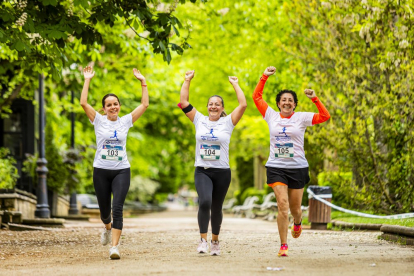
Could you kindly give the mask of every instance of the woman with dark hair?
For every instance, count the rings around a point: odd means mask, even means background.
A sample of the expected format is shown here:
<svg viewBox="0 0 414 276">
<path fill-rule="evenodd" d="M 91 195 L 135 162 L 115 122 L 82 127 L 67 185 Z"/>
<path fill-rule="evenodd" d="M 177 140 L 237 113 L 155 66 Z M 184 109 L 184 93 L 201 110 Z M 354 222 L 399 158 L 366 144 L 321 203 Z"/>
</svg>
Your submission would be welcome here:
<svg viewBox="0 0 414 276">
<path fill-rule="evenodd" d="M 190 83 L 194 75 L 194 71 L 186 71 L 185 80 L 180 91 L 180 106 L 185 114 L 195 124 L 196 134 L 195 169 L 195 185 L 199 199 L 198 221 L 201 238 L 197 250 L 200 253 L 206 253 L 208 249 L 207 237 L 208 227 L 211 218 L 212 235 L 210 253 L 212 255 L 220 255 L 219 234 L 223 217 L 222 207 L 231 179 L 231 171 L 229 165 L 229 145 L 232 132 L 235 126 L 241 118 L 247 106 L 245 97 L 238 83 L 238 78 L 230 75 L 229 80 L 235 90 L 239 104 L 228 117 L 224 111 L 224 103 L 222 97 L 215 95 L 210 97 L 207 104 L 208 112 L 208 116 L 203 115 L 194 108 L 189 102 L 189 91 Z"/>
<path fill-rule="evenodd" d="M 291 230 L 292 238 L 298 238 L 302 231 L 301 221 L 302 217 L 301 205 L 304 187 L 310 180 L 309 176 L 308 163 L 305 157 L 304 144 L 304 135 L 307 127 L 327 121 L 330 117 L 329 113 L 317 97 L 314 91 L 310 89 L 305 89 L 304 93 L 316 106 L 319 112 L 317 114 L 310 112 L 294 112 L 298 102 L 297 96 L 295 92 L 290 90 L 283 90 L 278 93 L 276 97 L 276 103 L 279 113 L 272 109 L 262 98 L 264 86 L 268 77 L 276 72 L 276 68 L 272 66 L 265 70 L 253 94 L 253 99 L 258 109 L 268 124 L 270 135 L 270 154 L 266 164 L 267 174 L 267 183 L 273 190 L 275 194 L 278 206 L 278 212 L 277 221 L 281 245 L 278 256 L 288 256 L 288 251 L 287 238 L 289 221 L 288 216 L 289 208 L 294 220 Z"/>
<path fill-rule="evenodd" d="M 101 244 L 106 245 L 111 243 L 110 254 L 110 259 L 119 259 L 120 255 L 118 247 L 123 225 L 123 206 L 130 184 L 130 165 L 127 158 L 126 147 L 127 136 L 129 129 L 133 124 L 145 111 L 149 104 L 149 100 L 148 91 L 145 78 L 137 69 L 133 69 L 134 76 L 141 82 L 142 90 L 141 104 L 130 113 L 122 117 L 118 116 L 121 108 L 121 104 L 118 98 L 115 94 L 108 94 L 103 97 L 102 104 L 104 115 L 99 114 L 87 101 L 89 86 L 91 80 L 95 73 L 89 65 L 83 69 L 83 73 L 85 80 L 80 100 L 81 105 L 95 129 L 97 148 L 93 165 L 94 169 L 93 174 L 93 181 L 101 215 L 101 219 L 105 226 L 101 235 Z M 112 207 L 112 218 L 111 215 L 111 194 L 113 194 Z"/>
</svg>

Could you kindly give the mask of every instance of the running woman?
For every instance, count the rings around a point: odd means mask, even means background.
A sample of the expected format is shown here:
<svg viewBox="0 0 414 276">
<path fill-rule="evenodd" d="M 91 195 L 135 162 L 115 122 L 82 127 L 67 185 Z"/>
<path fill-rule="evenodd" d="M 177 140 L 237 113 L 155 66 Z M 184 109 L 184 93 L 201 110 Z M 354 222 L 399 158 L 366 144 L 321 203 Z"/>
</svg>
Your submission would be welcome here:
<svg viewBox="0 0 414 276">
<path fill-rule="evenodd" d="M 220 255 L 219 234 L 223 217 L 222 208 L 223 203 L 231 181 L 231 172 L 229 164 L 229 147 L 231 135 L 235 126 L 241 118 L 247 106 L 246 100 L 242 90 L 239 85 L 237 77 L 230 76 L 229 80 L 235 90 L 239 104 L 230 115 L 227 116 L 224 110 L 224 103 L 222 97 L 215 95 L 210 97 L 207 104 L 208 112 L 208 116 L 205 116 L 196 110 L 189 102 L 189 91 L 190 83 L 194 75 L 194 70 L 186 72 L 180 95 L 180 106 L 185 114 L 195 124 L 196 134 L 195 169 L 195 185 L 199 199 L 198 221 L 201 238 L 197 250 L 200 253 L 207 253 L 208 249 L 207 237 L 208 227 L 211 217 L 212 237 L 210 245 L 210 255 Z"/>
<path fill-rule="evenodd" d="M 142 95 L 141 104 L 129 114 L 122 117 L 118 116 L 121 108 L 121 104 L 118 98 L 115 94 L 108 94 L 103 97 L 102 104 L 105 115 L 99 114 L 92 106 L 88 104 L 87 99 L 90 82 L 95 73 L 90 66 L 86 66 L 83 70 L 85 80 L 80 100 L 80 103 L 89 119 L 94 126 L 95 130 L 97 149 L 93 164 L 94 169 L 93 174 L 93 181 L 101 215 L 101 219 L 105 226 L 101 235 L 101 242 L 103 245 L 112 244 L 110 251 L 110 259 L 120 259 L 119 246 L 119 240 L 122 232 L 123 224 L 123 207 L 126 196 L 130 186 L 130 164 L 127 158 L 126 147 L 127 136 L 129 129 L 133 124 L 145 111 L 149 104 L 149 100 L 148 91 L 145 78 L 138 69 L 133 69 L 134 76 L 141 82 L 142 90 Z M 111 217 L 111 194 L 113 194 L 112 209 L 112 220 Z"/>
<path fill-rule="evenodd" d="M 305 157 L 304 146 L 304 136 L 306 127 L 321 123 L 327 121 L 330 117 L 329 113 L 318 98 L 313 90 L 309 89 L 305 89 L 304 93 L 316 106 L 319 112 L 317 114 L 309 112 L 294 112 L 298 102 L 296 93 L 290 90 L 283 90 L 278 93 L 276 97 L 276 102 L 279 112 L 272 109 L 262 98 L 264 86 L 268 77 L 276 72 L 276 68 L 272 66 L 266 69 L 257 86 L 253 94 L 253 99 L 258 109 L 268 124 L 270 135 L 270 154 L 266 164 L 267 172 L 267 183 L 273 190 L 275 194 L 278 206 L 278 212 L 277 221 L 281 245 L 278 256 L 288 256 L 288 247 L 287 243 L 288 227 L 289 222 L 288 217 L 289 208 L 294 220 L 291 230 L 292 238 L 298 238 L 303 230 L 301 225 L 302 215 L 301 205 L 304 187 L 310 180 L 309 176 L 308 163 Z"/>
</svg>

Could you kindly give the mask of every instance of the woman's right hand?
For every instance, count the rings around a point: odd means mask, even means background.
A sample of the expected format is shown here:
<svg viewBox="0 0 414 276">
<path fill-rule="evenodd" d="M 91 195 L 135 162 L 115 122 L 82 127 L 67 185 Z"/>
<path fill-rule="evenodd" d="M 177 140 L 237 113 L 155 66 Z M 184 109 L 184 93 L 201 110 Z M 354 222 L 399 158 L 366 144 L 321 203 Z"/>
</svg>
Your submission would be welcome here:
<svg viewBox="0 0 414 276">
<path fill-rule="evenodd" d="M 83 73 L 85 80 L 88 79 L 92 79 L 94 77 L 95 73 L 92 68 L 91 66 L 87 66 L 83 69 Z"/>
<path fill-rule="evenodd" d="M 192 81 L 190 80 L 194 77 L 195 71 L 196 70 L 190 70 L 192 71 L 187 71 L 185 75 L 185 81 Z"/>
<path fill-rule="evenodd" d="M 265 75 L 268 76 L 275 74 L 276 70 L 277 69 L 273 66 L 269 66 L 269 68 L 268 66 L 264 72 Z"/>
</svg>

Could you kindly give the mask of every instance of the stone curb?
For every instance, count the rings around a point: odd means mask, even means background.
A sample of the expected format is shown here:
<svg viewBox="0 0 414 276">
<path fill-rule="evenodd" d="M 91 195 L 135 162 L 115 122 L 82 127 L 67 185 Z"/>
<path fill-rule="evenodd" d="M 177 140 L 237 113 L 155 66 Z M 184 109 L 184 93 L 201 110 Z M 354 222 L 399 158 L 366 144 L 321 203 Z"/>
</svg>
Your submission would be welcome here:
<svg viewBox="0 0 414 276">
<path fill-rule="evenodd" d="M 365 224 L 351 223 L 339 221 L 335 221 L 335 220 L 331 222 L 333 226 L 337 226 L 343 228 L 348 228 L 358 230 L 371 230 L 380 231 L 380 228 L 384 225 L 380 224 Z"/>
<path fill-rule="evenodd" d="M 395 226 L 391 225 L 383 225 L 382 227 L 381 225 L 380 231 L 387 233 L 397 234 L 405 236 L 414 237 L 414 227 Z"/>
<path fill-rule="evenodd" d="M 402 243 L 408 245 L 414 245 L 414 227 L 408 227 L 391 225 L 373 224 L 358 224 L 339 221 L 332 221 L 332 225 L 338 227 L 351 229 L 358 230 L 367 230 L 382 231 L 381 238 L 382 239 Z"/>
</svg>

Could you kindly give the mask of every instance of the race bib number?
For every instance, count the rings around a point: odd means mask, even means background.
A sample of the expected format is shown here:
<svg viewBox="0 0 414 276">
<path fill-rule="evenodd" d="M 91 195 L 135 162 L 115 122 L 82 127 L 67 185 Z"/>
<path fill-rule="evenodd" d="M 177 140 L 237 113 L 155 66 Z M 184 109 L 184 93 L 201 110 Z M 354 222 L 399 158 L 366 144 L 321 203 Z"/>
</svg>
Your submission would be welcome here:
<svg viewBox="0 0 414 276">
<path fill-rule="evenodd" d="M 207 145 L 203 144 L 201 145 L 200 146 L 200 155 L 203 160 L 208 160 L 210 161 L 215 160 L 219 160 L 220 158 L 220 145 Z"/>
<path fill-rule="evenodd" d="M 275 157 L 278 158 L 293 158 L 294 156 L 294 152 L 293 143 L 287 143 L 283 144 L 275 144 Z"/>
<path fill-rule="evenodd" d="M 124 151 L 122 146 L 104 145 L 102 150 L 101 151 L 101 158 L 106 160 L 117 161 L 122 161 Z"/>
</svg>

